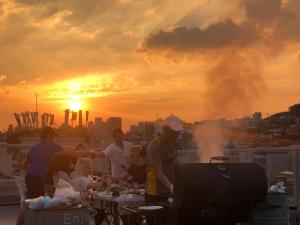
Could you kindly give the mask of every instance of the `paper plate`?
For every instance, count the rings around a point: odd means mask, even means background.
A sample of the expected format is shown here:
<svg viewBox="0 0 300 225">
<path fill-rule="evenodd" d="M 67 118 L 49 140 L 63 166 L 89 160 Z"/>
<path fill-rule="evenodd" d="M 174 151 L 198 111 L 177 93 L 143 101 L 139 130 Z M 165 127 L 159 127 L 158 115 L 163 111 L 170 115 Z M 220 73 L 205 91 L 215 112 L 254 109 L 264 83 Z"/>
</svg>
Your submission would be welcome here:
<svg viewBox="0 0 300 225">
<path fill-rule="evenodd" d="M 158 210 L 164 208 L 161 206 L 141 206 L 143 207 L 139 207 L 138 209 L 143 210 Z"/>
</svg>

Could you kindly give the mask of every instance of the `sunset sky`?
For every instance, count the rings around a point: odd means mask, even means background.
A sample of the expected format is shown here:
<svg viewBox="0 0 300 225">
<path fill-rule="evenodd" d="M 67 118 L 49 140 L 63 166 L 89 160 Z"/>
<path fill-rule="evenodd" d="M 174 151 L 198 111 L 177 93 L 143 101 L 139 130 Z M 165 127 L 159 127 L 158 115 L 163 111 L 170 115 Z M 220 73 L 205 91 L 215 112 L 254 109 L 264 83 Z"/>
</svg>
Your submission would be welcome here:
<svg viewBox="0 0 300 225">
<path fill-rule="evenodd" d="M 209 118 L 234 118 L 252 114 L 255 111 L 262 111 L 264 116 L 274 112 L 286 110 L 288 106 L 300 102 L 300 0 L 128 0 L 0 0 L 0 94 L 1 98 L 0 111 L 0 129 L 6 128 L 9 123 L 14 122 L 13 112 L 35 111 L 35 92 L 39 97 L 38 111 L 56 114 L 56 122 L 60 123 L 63 116 L 63 109 L 79 104 L 85 110 L 90 110 L 92 119 L 95 115 L 105 118 L 112 116 L 119 116 L 123 118 L 125 129 L 129 124 L 142 120 L 152 120 L 173 113 L 189 122 Z"/>
</svg>

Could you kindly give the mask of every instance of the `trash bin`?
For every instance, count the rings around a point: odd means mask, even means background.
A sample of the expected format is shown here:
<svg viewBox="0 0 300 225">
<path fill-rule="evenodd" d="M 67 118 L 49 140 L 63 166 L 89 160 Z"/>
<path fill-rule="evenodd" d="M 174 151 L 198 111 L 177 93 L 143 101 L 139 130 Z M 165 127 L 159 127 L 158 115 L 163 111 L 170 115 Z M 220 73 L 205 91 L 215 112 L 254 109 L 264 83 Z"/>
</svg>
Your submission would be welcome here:
<svg viewBox="0 0 300 225">
<path fill-rule="evenodd" d="M 68 208 L 50 209 L 26 209 L 25 214 L 25 225 L 89 225 L 90 219 L 90 215 L 89 208 L 84 206 L 79 206 L 77 207 Z"/>
<path fill-rule="evenodd" d="M 267 209 L 263 210 L 256 211 L 254 214 L 253 223 L 253 225 L 288 225 L 289 223 L 289 213 L 288 198 L 288 194 L 286 193 L 268 193 L 267 198 L 267 205 L 268 205 Z"/>
</svg>

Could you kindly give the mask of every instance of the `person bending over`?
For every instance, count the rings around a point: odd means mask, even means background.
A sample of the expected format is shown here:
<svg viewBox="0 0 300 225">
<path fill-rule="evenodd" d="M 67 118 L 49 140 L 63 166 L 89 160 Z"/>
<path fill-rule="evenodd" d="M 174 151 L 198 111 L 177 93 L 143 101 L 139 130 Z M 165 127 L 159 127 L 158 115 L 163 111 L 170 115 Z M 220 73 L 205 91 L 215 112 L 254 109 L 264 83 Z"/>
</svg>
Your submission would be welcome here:
<svg viewBox="0 0 300 225">
<path fill-rule="evenodd" d="M 146 176 L 147 178 L 146 171 L 146 149 L 143 149 L 140 145 L 136 145 L 132 147 L 130 151 L 129 166 L 126 170 L 126 172 L 121 176 L 112 176 L 112 180 L 115 181 L 128 181 L 128 182 L 136 184 L 141 188 L 146 186 Z"/>
</svg>

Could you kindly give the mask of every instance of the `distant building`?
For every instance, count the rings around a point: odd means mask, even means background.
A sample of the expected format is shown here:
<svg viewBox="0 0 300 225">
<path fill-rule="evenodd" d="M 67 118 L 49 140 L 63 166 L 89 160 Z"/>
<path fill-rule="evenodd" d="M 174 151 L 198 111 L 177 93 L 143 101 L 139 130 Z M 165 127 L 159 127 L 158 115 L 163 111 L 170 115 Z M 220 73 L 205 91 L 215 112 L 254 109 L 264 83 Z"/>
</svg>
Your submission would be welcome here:
<svg viewBox="0 0 300 225">
<path fill-rule="evenodd" d="M 104 127 L 103 137 L 106 138 L 112 138 L 112 134 L 115 129 L 122 129 L 122 119 L 119 117 L 112 117 L 108 118 L 105 122 Z"/>
<path fill-rule="evenodd" d="M 261 121 L 262 119 L 262 113 L 260 112 L 256 112 L 252 115 L 252 119 L 255 121 Z"/>
<path fill-rule="evenodd" d="M 189 130 L 189 131 L 193 130 L 193 125 L 194 127 L 193 123 L 185 123 L 187 122 L 183 123 L 183 126 L 184 130 Z"/>
<path fill-rule="evenodd" d="M 155 121 L 141 121 L 136 124 L 130 126 L 129 131 L 129 135 L 132 137 L 130 138 L 137 137 L 138 137 L 143 140 L 148 142 L 149 141 L 157 134 L 161 132 L 162 119 L 159 119 Z"/>
<path fill-rule="evenodd" d="M 133 136 L 137 135 L 136 134 L 136 127 L 138 127 L 134 124 L 135 125 L 131 125 L 129 128 L 129 133 Z"/>
<path fill-rule="evenodd" d="M 103 137 L 104 129 L 104 123 L 102 118 L 100 117 L 96 117 L 95 120 L 95 126 L 94 128 L 95 136 L 101 138 Z"/>
<path fill-rule="evenodd" d="M 143 140 L 147 140 L 147 141 L 151 140 L 153 136 L 155 133 L 155 122 L 144 121 L 142 122 L 138 122 L 138 124 L 136 125 L 132 125 L 130 128 L 130 133 L 131 135 L 140 136 Z"/>
<path fill-rule="evenodd" d="M 262 121 L 262 113 L 260 112 L 255 112 L 252 116 L 252 128 L 257 128 L 261 125 Z"/>
<path fill-rule="evenodd" d="M 93 132 L 95 124 L 94 126 L 94 122 L 90 121 L 89 123 L 88 121 L 88 128 L 87 126 L 88 130 L 89 134 L 91 132 Z"/>
<path fill-rule="evenodd" d="M 243 118 L 242 117 L 241 122 L 242 128 L 246 129 L 250 129 L 251 128 L 252 118 L 248 116 L 247 116 Z"/>
</svg>

